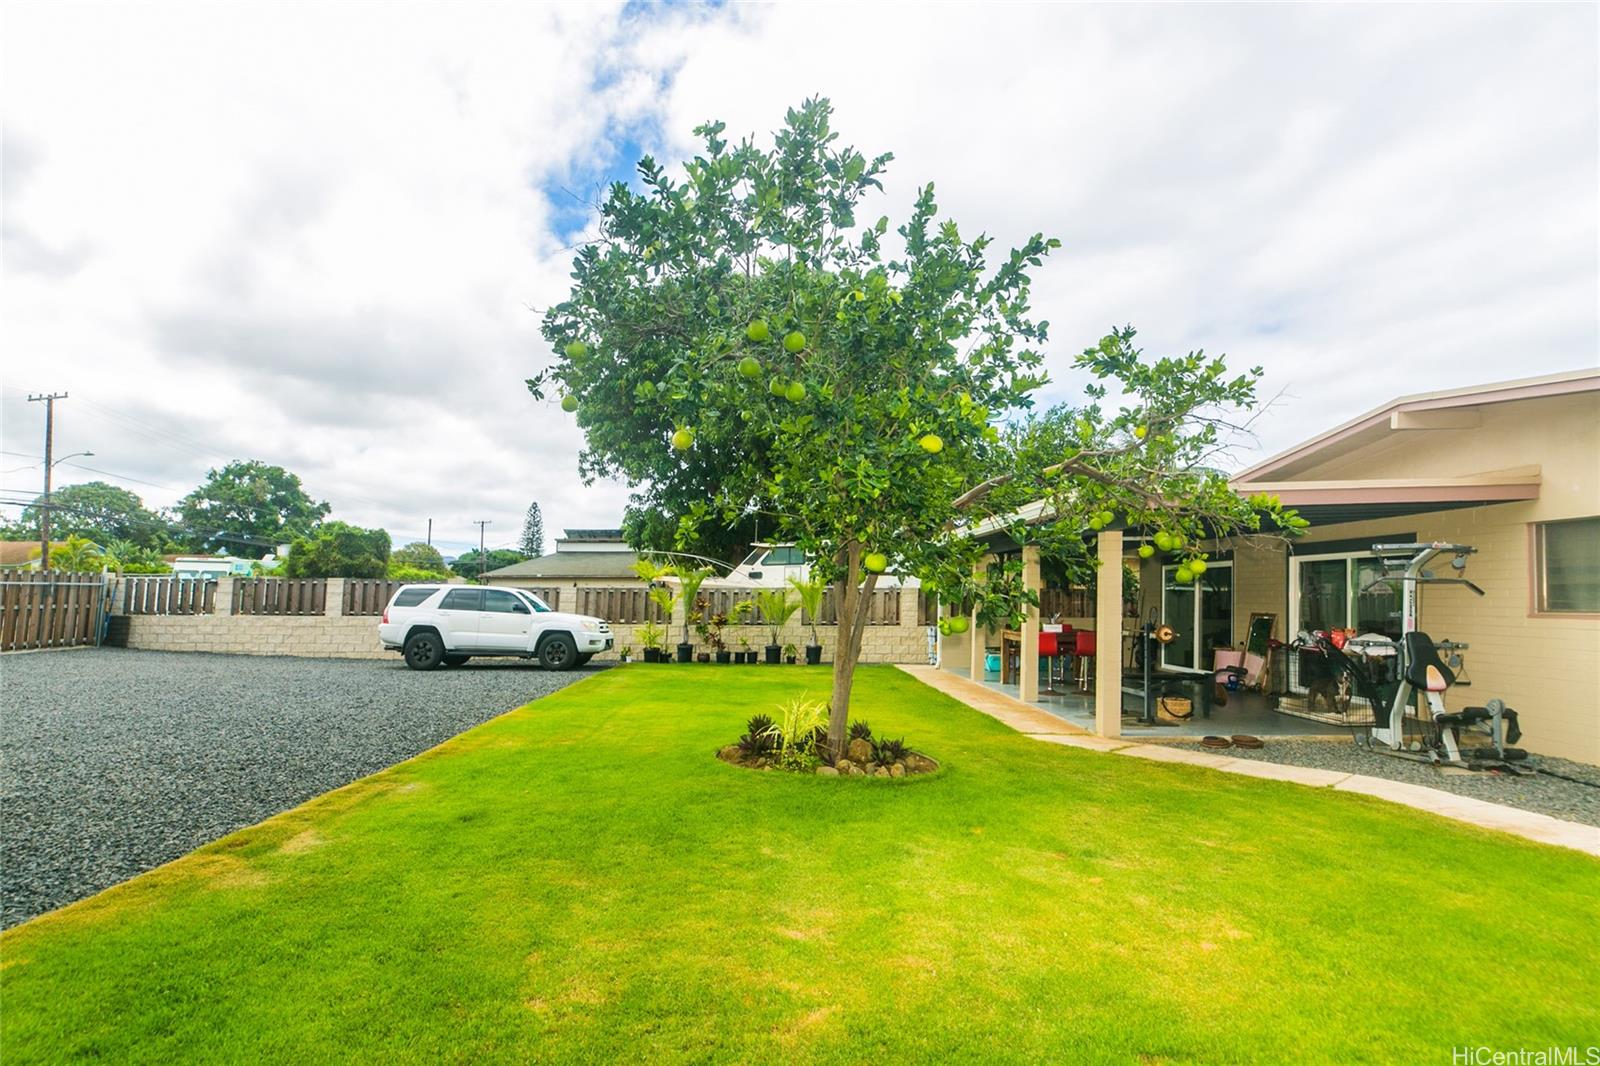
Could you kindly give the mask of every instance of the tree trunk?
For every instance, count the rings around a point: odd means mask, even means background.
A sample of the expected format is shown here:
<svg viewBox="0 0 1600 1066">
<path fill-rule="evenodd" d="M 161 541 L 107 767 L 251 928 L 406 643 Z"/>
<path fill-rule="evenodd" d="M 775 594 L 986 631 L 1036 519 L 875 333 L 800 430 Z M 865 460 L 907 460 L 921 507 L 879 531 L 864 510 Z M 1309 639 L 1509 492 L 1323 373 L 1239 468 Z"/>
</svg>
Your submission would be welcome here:
<svg viewBox="0 0 1600 1066">
<path fill-rule="evenodd" d="M 836 644 L 828 732 L 828 746 L 835 760 L 843 757 L 847 735 L 851 693 L 856 665 L 860 654 L 867 612 L 861 606 L 876 585 L 877 573 L 869 573 L 864 584 L 858 587 L 862 546 L 851 540 L 842 551 L 844 572 L 839 591 Z"/>
</svg>

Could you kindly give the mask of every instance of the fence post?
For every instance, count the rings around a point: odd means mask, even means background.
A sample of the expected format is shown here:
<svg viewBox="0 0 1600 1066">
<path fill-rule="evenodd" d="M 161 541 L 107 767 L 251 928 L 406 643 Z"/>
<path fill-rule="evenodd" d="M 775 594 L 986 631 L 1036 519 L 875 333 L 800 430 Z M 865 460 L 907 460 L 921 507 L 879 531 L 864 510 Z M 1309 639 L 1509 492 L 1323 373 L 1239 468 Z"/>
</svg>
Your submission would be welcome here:
<svg viewBox="0 0 1600 1066">
<path fill-rule="evenodd" d="M 108 613 L 115 615 L 122 613 L 125 604 L 128 581 L 126 577 L 116 574 L 107 573 L 104 578 L 112 583 L 112 595 Z"/>
<path fill-rule="evenodd" d="M 340 617 L 343 613 L 344 589 L 346 578 L 327 578 L 325 589 L 324 617 Z"/>
</svg>

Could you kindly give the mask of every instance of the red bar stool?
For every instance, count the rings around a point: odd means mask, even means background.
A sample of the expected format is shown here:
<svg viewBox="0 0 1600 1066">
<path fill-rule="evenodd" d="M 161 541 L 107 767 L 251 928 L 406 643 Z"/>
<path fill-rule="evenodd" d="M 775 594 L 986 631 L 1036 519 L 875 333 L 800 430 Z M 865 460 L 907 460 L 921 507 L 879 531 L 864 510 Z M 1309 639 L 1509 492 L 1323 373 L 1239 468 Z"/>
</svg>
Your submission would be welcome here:
<svg viewBox="0 0 1600 1066">
<path fill-rule="evenodd" d="M 1078 689 L 1086 693 L 1092 686 L 1094 676 L 1093 661 L 1096 655 L 1096 635 L 1094 631 L 1074 631 L 1074 649 L 1073 653 L 1078 676 Z"/>
<path fill-rule="evenodd" d="M 1057 695 L 1062 694 L 1053 687 L 1056 679 L 1055 668 L 1061 649 L 1058 634 L 1053 632 L 1040 632 L 1038 641 L 1039 657 L 1046 663 L 1046 687 L 1040 691 L 1039 695 Z"/>
</svg>

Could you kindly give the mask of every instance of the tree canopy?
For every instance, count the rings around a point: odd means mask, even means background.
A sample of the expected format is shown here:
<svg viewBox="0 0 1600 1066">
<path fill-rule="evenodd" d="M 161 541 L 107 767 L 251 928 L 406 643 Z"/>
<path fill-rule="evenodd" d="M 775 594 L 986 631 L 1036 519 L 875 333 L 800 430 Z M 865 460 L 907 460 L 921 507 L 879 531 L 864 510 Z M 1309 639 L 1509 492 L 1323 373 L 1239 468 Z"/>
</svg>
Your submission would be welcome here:
<svg viewBox="0 0 1600 1066">
<path fill-rule="evenodd" d="M 490 549 L 484 554 L 480 567 L 480 558 L 477 549 L 472 549 L 456 558 L 450 565 L 450 569 L 460 576 L 471 579 L 477 579 L 481 572 L 487 572 L 524 561 L 528 557 L 521 553 L 510 549 Z"/>
<path fill-rule="evenodd" d="M 170 539 L 168 521 L 159 514 L 145 507 L 141 498 L 130 491 L 99 480 L 60 487 L 52 491 L 51 532 L 57 536 L 83 536 L 102 544 L 115 540 L 128 542 L 146 548 L 162 548 Z M 38 537 L 43 500 L 42 495 L 30 506 L 24 509 L 14 530 L 16 534 L 30 539 Z"/>
<path fill-rule="evenodd" d="M 557 354 L 552 367 L 528 382 L 536 398 L 556 390 L 586 435 L 580 473 L 628 480 L 640 508 L 676 516 L 678 545 L 692 546 L 704 528 L 727 528 L 757 516 L 774 536 L 795 540 L 841 590 L 829 741 L 841 748 L 865 617 L 857 608 L 886 566 L 918 574 L 949 602 L 975 601 L 988 613 L 1015 612 L 1023 597 L 1016 574 L 974 572 L 984 548 L 967 534 L 985 518 L 1002 523 L 1019 542 L 1082 543 L 1083 533 L 1116 520 L 1173 530 L 1256 528 L 1257 510 L 1232 496 L 1223 477 L 1205 466 L 1233 412 L 1253 404 L 1256 372 L 1229 378 L 1222 361 L 1199 353 L 1150 361 L 1132 346 L 1132 328 L 1114 332 L 1078 357 L 1072 368 L 1094 379 L 1082 404 L 1027 418 L 1039 387 L 1049 326 L 1031 315 L 1031 274 L 1060 243 L 1037 234 L 991 263 L 988 236 L 965 237 L 954 221 L 940 219 L 932 185 L 920 187 L 908 218 L 890 234 L 890 219 L 857 220 L 866 197 L 879 191 L 890 154 L 869 156 L 839 143 L 825 99 L 789 111 L 770 148 L 726 141 L 720 121 L 697 128 L 703 147 L 676 181 L 649 156 L 638 162 L 641 191 L 615 183 L 601 208 L 599 237 L 577 252 L 570 296 L 546 312 L 542 332 Z M 1015 515 L 1019 504 L 1043 499 L 1045 521 L 1029 525 Z"/>
<path fill-rule="evenodd" d="M 288 577 L 324 577 L 379 578 L 387 576 L 391 547 L 390 535 L 382 529 L 367 529 L 339 521 L 322 523 L 311 535 L 294 538 L 281 572 Z"/>
<path fill-rule="evenodd" d="M 196 548 L 209 549 L 222 546 L 268 548 L 308 535 L 329 512 L 329 503 L 314 500 L 305 490 L 299 477 L 283 468 L 254 460 L 237 460 L 209 471 L 204 482 L 180 501 L 177 508 L 183 524 L 185 538 Z"/>
<path fill-rule="evenodd" d="M 440 552 L 425 542 L 413 542 L 391 552 L 389 560 L 391 568 L 402 567 L 447 576 L 448 570 Z"/>
</svg>

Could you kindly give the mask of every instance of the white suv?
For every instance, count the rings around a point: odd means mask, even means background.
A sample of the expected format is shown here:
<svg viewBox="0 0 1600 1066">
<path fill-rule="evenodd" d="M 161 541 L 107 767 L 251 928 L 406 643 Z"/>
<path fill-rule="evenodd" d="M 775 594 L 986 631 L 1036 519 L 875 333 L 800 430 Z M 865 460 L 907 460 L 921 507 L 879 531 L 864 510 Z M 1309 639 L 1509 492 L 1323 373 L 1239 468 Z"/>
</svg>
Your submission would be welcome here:
<svg viewBox="0 0 1600 1066">
<path fill-rule="evenodd" d="M 407 666 L 420 670 L 459 665 L 474 656 L 514 656 L 536 659 L 547 669 L 565 670 L 586 664 L 593 656 L 614 646 L 609 624 L 598 618 L 554 611 L 537 596 L 526 590 L 457 585 L 406 585 L 397 591 L 383 612 L 378 629 L 383 648 L 402 652 Z"/>
</svg>

